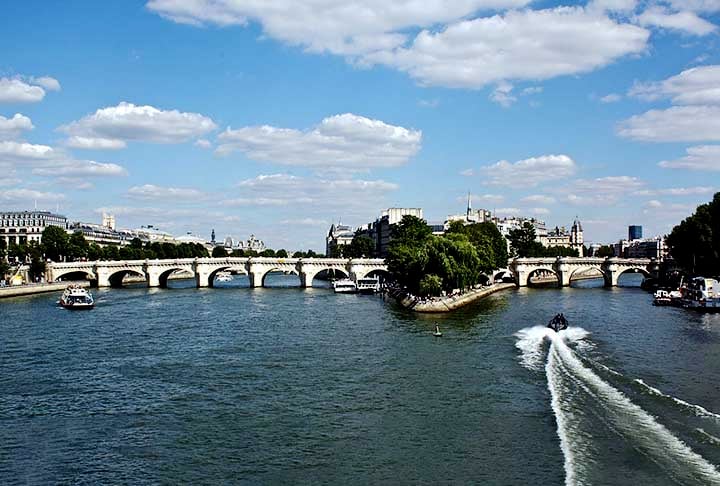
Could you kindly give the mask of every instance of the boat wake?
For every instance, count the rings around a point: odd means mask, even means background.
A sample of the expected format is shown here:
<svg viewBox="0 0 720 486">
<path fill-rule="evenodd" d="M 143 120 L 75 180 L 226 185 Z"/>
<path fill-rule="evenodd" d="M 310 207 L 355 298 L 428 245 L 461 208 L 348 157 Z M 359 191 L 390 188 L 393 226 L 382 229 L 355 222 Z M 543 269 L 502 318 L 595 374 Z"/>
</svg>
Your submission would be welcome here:
<svg viewBox="0 0 720 486">
<path fill-rule="evenodd" d="M 598 484 L 603 474 L 621 474 L 617 469 L 630 467 L 628 474 L 636 473 L 647 482 L 649 474 L 647 464 L 656 465 L 671 481 L 682 484 L 720 485 L 720 474 L 714 465 L 695 452 L 656 419 L 584 364 L 582 360 L 570 346 L 576 347 L 588 339 L 589 333 L 582 328 L 572 327 L 558 333 L 542 326 L 519 330 L 516 346 L 521 352 L 520 361 L 523 366 L 539 372 L 544 368 L 564 460 L 566 485 Z M 626 446 L 639 453 L 648 461 L 642 468 L 620 462 L 609 466 L 597 463 L 608 449 L 622 449 L 617 443 L 618 435 Z M 664 397 L 670 398 L 698 413 L 718 418 L 715 414 L 699 406 L 668 396 L 642 382 L 648 389 Z M 598 429 L 598 420 L 604 427 Z"/>
</svg>

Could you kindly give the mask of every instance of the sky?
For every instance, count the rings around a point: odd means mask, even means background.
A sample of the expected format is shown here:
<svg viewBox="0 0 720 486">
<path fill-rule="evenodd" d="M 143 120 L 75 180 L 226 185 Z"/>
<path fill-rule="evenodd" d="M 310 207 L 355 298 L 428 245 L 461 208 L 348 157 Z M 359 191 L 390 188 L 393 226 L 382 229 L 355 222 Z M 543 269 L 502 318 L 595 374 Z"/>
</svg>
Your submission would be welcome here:
<svg viewBox="0 0 720 486">
<path fill-rule="evenodd" d="M 356 226 L 371 222 L 387 207 L 421 207 L 430 223 L 465 211 L 468 191 L 474 208 L 485 208 L 500 216 L 520 215 L 546 220 L 548 227 L 569 226 L 577 215 L 584 226 L 586 242 L 609 243 L 627 236 L 627 225 L 642 224 L 645 236 L 663 235 L 720 189 L 720 0 L 591 0 L 587 2 L 510 0 L 152 0 L 52 2 L 27 0 L 2 2 L 0 20 L 0 210 L 57 209 L 71 220 L 99 223 L 103 212 L 114 213 L 120 228 L 153 225 L 172 234 L 246 238 L 253 234 L 274 248 L 324 250 L 327 230 L 333 221 Z"/>
</svg>

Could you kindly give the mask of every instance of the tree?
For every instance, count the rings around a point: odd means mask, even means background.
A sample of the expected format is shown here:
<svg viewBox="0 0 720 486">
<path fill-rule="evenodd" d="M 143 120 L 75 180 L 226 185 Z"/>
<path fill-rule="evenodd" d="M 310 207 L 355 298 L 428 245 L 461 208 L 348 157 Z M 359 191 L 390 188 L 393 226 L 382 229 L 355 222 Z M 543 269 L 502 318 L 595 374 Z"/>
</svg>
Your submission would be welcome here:
<svg viewBox="0 0 720 486">
<path fill-rule="evenodd" d="M 92 261 L 94 261 L 99 260 L 102 256 L 102 248 L 97 244 L 93 242 L 88 247 L 87 258 Z"/>
<path fill-rule="evenodd" d="M 612 246 L 608 245 L 603 245 L 595 252 L 594 256 L 599 257 L 610 257 L 614 256 L 614 250 Z"/>
<path fill-rule="evenodd" d="M 421 243 L 431 236 L 432 232 L 425 221 L 415 216 L 409 215 L 405 215 L 398 223 L 392 226 L 392 240 L 401 243 L 416 242 Z"/>
<path fill-rule="evenodd" d="M 231 254 L 232 257 L 242 257 L 246 256 L 244 251 L 241 249 L 234 249 Z"/>
<path fill-rule="evenodd" d="M 43 259 L 41 249 L 34 241 L 33 244 L 28 246 L 28 252 L 30 256 L 31 260 L 28 271 L 30 279 L 34 282 L 41 280 L 44 274 L 46 269 L 46 265 Z"/>
<path fill-rule="evenodd" d="M 229 255 L 228 254 L 225 248 L 221 246 L 215 246 L 212 251 L 212 257 L 215 258 L 219 258 L 226 257 Z"/>
<path fill-rule="evenodd" d="M 261 257 L 275 257 L 275 251 L 271 249 L 264 249 L 260 254 Z"/>
<path fill-rule="evenodd" d="M 67 256 L 72 259 L 87 258 L 88 256 L 89 245 L 84 236 L 82 232 L 76 230 L 69 238 L 67 246 Z"/>
<path fill-rule="evenodd" d="M 56 226 L 47 226 L 42 233 L 42 243 L 45 257 L 53 261 L 59 261 L 67 254 L 68 238 L 67 232 L 63 228 Z"/>
<path fill-rule="evenodd" d="M 294 258 L 303 258 L 305 257 L 305 253 L 301 251 L 295 251 L 292 256 Z"/>
<path fill-rule="evenodd" d="M 521 228 L 510 230 L 508 238 L 510 242 L 514 255 L 520 257 L 530 257 L 535 256 L 540 250 L 539 249 L 540 243 L 536 241 L 536 233 L 533 224 L 529 222 L 525 222 Z"/>
<path fill-rule="evenodd" d="M 285 249 L 281 249 L 276 252 L 276 257 L 281 258 L 286 258 L 288 257 L 288 253 Z"/>
<path fill-rule="evenodd" d="M 710 203 L 700 205 L 693 214 L 674 227 L 666 240 L 672 257 L 678 265 L 686 272 L 692 275 L 715 276 L 720 272 L 720 192 L 717 192 Z"/>
<path fill-rule="evenodd" d="M 420 282 L 419 287 L 419 295 L 424 296 L 440 296 L 442 289 L 442 279 L 438 276 L 433 274 L 429 274 L 424 276 Z"/>
<path fill-rule="evenodd" d="M 375 241 L 367 235 L 356 234 L 348 247 L 346 252 L 343 252 L 345 257 L 354 258 L 372 257 L 375 253 Z"/>
</svg>

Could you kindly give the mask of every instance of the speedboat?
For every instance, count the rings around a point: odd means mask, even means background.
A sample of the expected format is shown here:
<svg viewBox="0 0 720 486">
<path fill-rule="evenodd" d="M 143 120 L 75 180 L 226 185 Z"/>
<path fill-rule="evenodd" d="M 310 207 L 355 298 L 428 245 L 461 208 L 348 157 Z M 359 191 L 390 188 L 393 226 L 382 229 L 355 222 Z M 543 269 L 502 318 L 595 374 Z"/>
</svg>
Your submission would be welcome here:
<svg viewBox="0 0 720 486">
<path fill-rule="evenodd" d="M 560 314 L 556 314 L 547 325 L 548 328 L 552 329 L 556 332 L 567 329 L 568 325 L 568 321 L 567 320 L 562 313 Z"/>
<path fill-rule="evenodd" d="M 233 280 L 233 275 L 229 272 L 219 272 L 216 277 L 217 282 L 228 282 Z"/>
<path fill-rule="evenodd" d="M 442 333 L 439 328 L 439 325 L 436 324 L 435 329 L 434 333 L 433 331 L 433 336 L 438 337 L 442 337 Z"/>
<path fill-rule="evenodd" d="M 64 291 L 60 299 L 59 304 L 63 307 L 67 309 L 77 310 L 90 309 L 94 308 L 94 300 L 90 292 L 78 285 L 69 285 Z"/>
</svg>

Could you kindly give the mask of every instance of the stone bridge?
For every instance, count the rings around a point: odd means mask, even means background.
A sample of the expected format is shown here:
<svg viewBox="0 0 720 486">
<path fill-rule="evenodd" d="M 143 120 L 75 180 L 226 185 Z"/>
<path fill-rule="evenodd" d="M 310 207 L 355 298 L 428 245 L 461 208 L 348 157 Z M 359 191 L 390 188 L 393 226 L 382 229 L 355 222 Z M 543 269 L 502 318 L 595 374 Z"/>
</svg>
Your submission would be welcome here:
<svg viewBox="0 0 720 486">
<path fill-rule="evenodd" d="M 276 271 L 290 272 L 299 275 L 301 287 L 311 287 L 313 280 L 318 273 L 325 270 L 334 270 L 347 277 L 362 278 L 373 272 L 387 272 L 387 267 L 383 259 L 342 259 L 320 258 L 227 257 L 223 258 L 205 258 L 183 259 L 108 261 L 49 263 L 46 268 L 46 277 L 48 281 L 55 281 L 59 279 L 87 279 L 92 281 L 99 287 L 121 287 L 123 278 L 127 275 L 136 275 L 144 278 L 149 287 L 166 287 L 168 279 L 174 272 L 185 271 L 193 274 L 197 287 L 212 287 L 216 275 L 222 271 L 232 271 L 248 275 L 251 287 L 262 287 L 266 276 L 269 272 Z"/>
<path fill-rule="evenodd" d="M 659 263 L 654 259 L 627 259 L 610 257 L 606 258 L 559 257 L 557 258 L 517 258 L 510 261 L 509 269 L 514 275 L 516 283 L 520 287 L 527 286 L 531 275 L 539 271 L 551 272 L 556 275 L 560 287 L 569 286 L 573 276 L 592 270 L 597 270 L 602 274 L 606 287 L 617 286 L 619 276 L 627 271 L 640 272 L 646 277 L 658 275 Z"/>
</svg>

